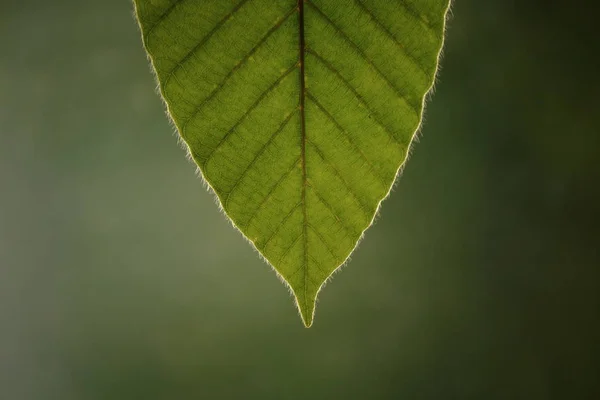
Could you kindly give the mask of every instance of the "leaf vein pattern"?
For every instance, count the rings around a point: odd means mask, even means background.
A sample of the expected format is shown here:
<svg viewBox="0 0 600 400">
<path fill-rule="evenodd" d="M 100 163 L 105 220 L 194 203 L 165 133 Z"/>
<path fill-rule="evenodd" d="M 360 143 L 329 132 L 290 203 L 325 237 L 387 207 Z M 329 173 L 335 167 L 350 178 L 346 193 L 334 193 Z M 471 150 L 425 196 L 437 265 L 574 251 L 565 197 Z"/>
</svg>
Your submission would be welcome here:
<svg viewBox="0 0 600 400">
<path fill-rule="evenodd" d="M 378 174 L 375 169 L 373 165 L 363 152 L 354 141 L 354 140 L 348 131 L 345 130 L 340 124 L 324 106 L 311 94 L 307 92 L 307 96 L 319 109 L 336 127 L 339 131 L 343 133 L 356 152 L 360 154 L 362 159 L 367 163 L 371 172 L 377 177 L 380 182 L 384 187 L 386 186 L 385 179 Z"/>
<path fill-rule="evenodd" d="M 146 42 L 147 42 L 155 28 L 159 26 L 175 9 L 179 4 L 185 2 L 185 0 L 176 0 L 168 7 L 148 30 L 145 36 L 146 36 Z"/>
<path fill-rule="evenodd" d="M 327 276 L 329 275 L 329 273 L 325 271 L 320 263 L 310 254 L 309 253 L 309 257 L 319 271 Z M 319 286 L 318 283 L 317 286 Z"/>
<path fill-rule="evenodd" d="M 271 135 L 267 142 L 265 142 L 257 152 L 251 161 L 236 180 L 234 184 L 227 195 L 224 207 L 227 211 L 229 202 L 231 195 L 235 190 L 246 175 L 253 167 L 256 162 L 268 147 L 278 135 L 286 127 L 290 120 L 295 114 L 295 112 L 291 112 L 280 125 L 276 131 Z"/>
<path fill-rule="evenodd" d="M 273 25 L 270 29 L 244 57 L 228 72 L 220 83 L 213 89 L 209 95 L 196 106 L 192 114 L 188 119 L 189 120 L 193 119 L 209 101 L 213 99 L 226 84 L 229 80 L 241 67 L 245 65 L 250 58 L 261 48 L 271 35 L 275 33 L 283 24 L 296 10 L 295 8 L 286 13 L 275 25 Z M 172 72 L 166 79 L 164 85 L 165 89 L 171 78 L 176 77 Z"/>
<path fill-rule="evenodd" d="M 282 174 L 281 178 L 271 187 L 269 191 L 265 196 L 262 201 L 257 207 L 251 214 L 250 217 L 243 227 L 243 229 L 247 229 L 250 225 L 253 220 L 257 215 L 263 207 L 264 205 L 270 198 L 278 186 L 291 174 L 301 161 L 301 159 L 299 156 L 294 162 L 290 169 L 286 173 Z"/>
<path fill-rule="evenodd" d="M 313 141 L 307 140 L 307 143 L 309 143 L 322 160 L 334 173 L 341 181 L 345 187 L 347 192 L 349 193 L 366 217 L 369 215 L 369 207 L 363 203 L 359 196 L 356 193 L 350 186 L 338 169 L 328 160 L 317 145 Z"/>
<path fill-rule="evenodd" d="M 414 8 L 405 1 L 407 0 L 400 0 L 399 2 L 405 10 L 415 18 L 423 22 L 423 23 L 430 31 L 435 33 L 436 28 L 432 24 L 425 20 L 421 14 L 414 10 Z"/>
<path fill-rule="evenodd" d="M 355 49 L 357 52 L 377 73 L 396 94 L 399 97 L 403 99 L 410 108 L 418 115 L 418 106 L 410 102 L 405 94 L 400 91 L 385 74 L 383 74 L 379 68 L 375 64 L 353 40 L 337 25 L 311 1 L 307 0 L 307 3 L 311 5 L 315 10 L 320 15 L 336 30 L 342 39 Z"/>
<path fill-rule="evenodd" d="M 173 74 L 180 68 L 213 36 L 240 8 L 250 0 L 241 0 L 234 8 L 219 21 L 215 25 L 211 31 L 199 41 L 197 45 L 192 48 L 188 53 L 186 53 L 172 70 L 168 72 L 165 81 L 168 81 L 171 75 Z"/>
<path fill-rule="evenodd" d="M 281 263 L 289 253 L 298 241 L 300 239 L 304 236 L 304 233 L 300 233 L 296 238 L 284 251 L 284 252 L 279 258 L 276 264 L 278 265 L 282 264 Z"/>
<path fill-rule="evenodd" d="M 302 205 L 304 221 L 303 227 L 304 243 L 304 257 L 303 261 L 304 269 L 304 289 L 303 287 L 305 309 L 308 309 L 307 289 L 308 267 L 308 248 L 307 227 L 306 192 L 307 173 L 306 160 L 306 140 L 305 105 L 306 86 L 305 77 L 305 54 L 306 48 L 304 26 L 304 0 L 298 0 L 297 4 L 299 13 L 298 21 L 299 31 L 299 54 L 298 61 L 300 65 L 300 84 L 299 103 L 301 114 L 301 125 L 300 129 L 301 145 L 302 173 Z"/>
<path fill-rule="evenodd" d="M 395 43 L 396 47 L 402 51 L 410 60 L 413 64 L 417 66 L 422 73 L 426 76 L 430 75 L 426 70 L 422 63 L 420 62 L 410 53 L 407 50 L 398 40 L 395 36 L 373 13 L 370 9 L 365 6 L 362 0 L 354 0 L 359 6 L 372 20 L 378 28 L 382 31 Z"/>
<path fill-rule="evenodd" d="M 339 225 L 347 232 L 345 233 L 353 234 L 356 232 L 352 229 L 342 222 L 342 219 L 341 219 L 328 201 L 324 199 L 324 198 L 316 188 L 313 183 L 309 185 L 309 186 L 317 198 L 328 210 L 334 218 Z"/>
<path fill-rule="evenodd" d="M 293 70 L 297 68 L 297 64 L 295 64 L 286 71 L 274 82 L 265 90 L 261 94 L 256 100 L 246 111 L 240 118 L 225 134 L 211 151 L 203 162 L 203 167 L 209 161 L 216 151 L 223 145 L 226 140 L 230 135 L 248 116 L 266 97 L 269 93 L 273 91 L 279 85 L 283 79 L 289 75 Z M 189 120 L 182 126 L 184 131 Z"/>
<path fill-rule="evenodd" d="M 300 272 L 308 268 L 306 267 L 305 269 L 304 265 L 302 265 L 289 275 L 288 279 L 290 279 L 290 280 Z M 319 283 L 314 280 L 315 279 L 309 276 L 311 275 L 307 275 L 306 280 L 306 281 L 310 281 L 316 286 L 320 286 Z M 314 256 L 313 258 L 309 253 L 308 258 L 309 258 L 314 260 Z M 319 270 L 321 270 L 320 267 Z"/>
<path fill-rule="evenodd" d="M 309 228 L 317 235 L 324 246 L 336 261 L 337 264 L 337 257 L 330 246 L 325 240 L 323 236 L 312 224 L 308 224 L 308 228 Z"/>
<path fill-rule="evenodd" d="M 284 218 L 277 226 L 269 236 L 265 242 L 262 246 L 261 250 L 264 250 L 273 238 L 274 238 L 281 228 L 294 213 L 302 204 L 301 200 L 292 208 Z"/>
<path fill-rule="evenodd" d="M 314 262 L 317 269 L 323 273 L 324 273 L 326 276 L 330 274 L 328 273 L 322 269 L 322 267 L 311 254 L 308 254 L 308 258 L 309 258 Z M 306 266 L 302 265 L 289 275 L 289 279 L 291 279 L 304 269 L 307 269 L 308 263 Z M 312 278 L 309 274 L 307 277 L 316 287 L 320 286 L 321 285 Z M 316 232 L 314 228 L 311 226 L 308 227 L 312 230 Z M 329 248 L 326 244 L 325 247 L 331 252 Z M 334 255 L 334 259 L 337 260 L 337 259 Z M 318 233 L 315 234 L 319 235 Z"/>
<path fill-rule="evenodd" d="M 330 62 L 326 60 L 312 49 L 308 49 L 307 52 L 313 56 L 327 68 L 331 72 L 339 79 L 344 83 L 344 84 L 354 95 L 365 108 L 373 117 L 376 123 L 384 129 L 384 130 L 396 144 L 400 145 L 405 146 L 405 143 L 403 143 L 396 138 L 391 129 L 386 126 L 377 116 L 377 113 L 371 108 L 366 100 L 361 94 L 357 92 L 347 79 L 343 77 L 340 73 Z"/>
</svg>

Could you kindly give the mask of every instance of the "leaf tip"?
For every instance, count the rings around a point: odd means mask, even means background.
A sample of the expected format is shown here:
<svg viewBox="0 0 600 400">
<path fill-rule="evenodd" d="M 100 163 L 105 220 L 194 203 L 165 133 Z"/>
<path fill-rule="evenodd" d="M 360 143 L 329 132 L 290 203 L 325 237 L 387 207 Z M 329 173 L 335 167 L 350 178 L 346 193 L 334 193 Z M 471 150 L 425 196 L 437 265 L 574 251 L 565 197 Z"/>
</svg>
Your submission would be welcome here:
<svg viewBox="0 0 600 400">
<path fill-rule="evenodd" d="M 313 324 L 316 302 L 316 295 L 310 296 L 303 296 L 305 295 L 298 296 L 298 292 L 294 292 L 298 309 L 303 323 L 306 328 L 310 328 Z"/>
<path fill-rule="evenodd" d="M 314 318 L 314 308 L 315 310 L 314 302 L 312 302 L 310 307 L 307 307 L 309 308 L 299 306 L 299 309 L 303 324 L 304 324 L 305 328 L 309 328 L 312 326 Z"/>
</svg>

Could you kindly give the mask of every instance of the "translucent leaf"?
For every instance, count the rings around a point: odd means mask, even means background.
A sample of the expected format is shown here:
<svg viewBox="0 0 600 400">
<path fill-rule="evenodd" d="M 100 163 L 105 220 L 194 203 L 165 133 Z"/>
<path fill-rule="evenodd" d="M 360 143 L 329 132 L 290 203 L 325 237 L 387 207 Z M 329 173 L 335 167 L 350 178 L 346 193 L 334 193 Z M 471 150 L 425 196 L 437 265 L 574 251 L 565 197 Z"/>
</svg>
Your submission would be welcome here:
<svg viewBox="0 0 600 400">
<path fill-rule="evenodd" d="M 409 147 L 420 124 L 425 96 L 433 84 L 443 39 L 448 0 L 134 0 L 144 42 L 170 114 L 190 154 L 216 195 L 225 213 L 292 289 L 305 326 L 312 325 L 316 298 L 325 281 L 346 261 L 376 214 L 407 157 Z"/>
</svg>

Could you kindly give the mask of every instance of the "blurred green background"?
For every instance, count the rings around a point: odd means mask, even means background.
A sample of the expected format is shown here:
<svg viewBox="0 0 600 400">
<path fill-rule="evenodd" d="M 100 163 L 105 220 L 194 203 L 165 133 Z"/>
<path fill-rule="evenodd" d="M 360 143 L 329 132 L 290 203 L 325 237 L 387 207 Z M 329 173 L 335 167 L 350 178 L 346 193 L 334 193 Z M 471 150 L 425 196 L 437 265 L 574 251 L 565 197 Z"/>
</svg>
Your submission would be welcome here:
<svg viewBox="0 0 600 400">
<path fill-rule="evenodd" d="M 32 1 L 0 0 L 0 400 L 77 399 L 335 399 L 600 399 L 600 252 L 600 70 L 596 2 L 469 0 L 455 1 L 437 90 L 427 110 L 423 134 L 392 196 L 384 203 L 381 215 L 347 265 L 322 292 L 313 329 L 304 329 L 287 290 L 220 213 L 178 145 L 157 96 L 129 1 Z"/>
</svg>

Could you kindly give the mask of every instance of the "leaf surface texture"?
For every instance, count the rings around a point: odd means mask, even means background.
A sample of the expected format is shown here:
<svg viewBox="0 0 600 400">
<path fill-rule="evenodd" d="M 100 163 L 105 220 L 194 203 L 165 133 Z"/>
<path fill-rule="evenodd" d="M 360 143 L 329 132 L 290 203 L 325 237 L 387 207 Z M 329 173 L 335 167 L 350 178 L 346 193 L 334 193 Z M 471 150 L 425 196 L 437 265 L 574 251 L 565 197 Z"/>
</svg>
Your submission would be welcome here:
<svg viewBox="0 0 600 400">
<path fill-rule="evenodd" d="M 420 124 L 425 96 L 432 86 L 438 64 L 449 0 L 134 0 L 144 44 L 151 59 L 167 109 L 191 155 L 219 200 L 225 213 L 291 287 L 305 326 L 311 326 L 318 292 L 324 283 L 346 260 L 373 219 L 406 158 L 412 140 Z"/>
</svg>

